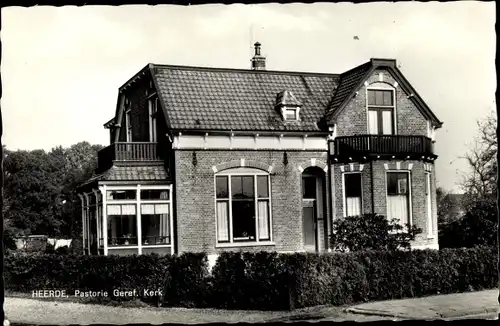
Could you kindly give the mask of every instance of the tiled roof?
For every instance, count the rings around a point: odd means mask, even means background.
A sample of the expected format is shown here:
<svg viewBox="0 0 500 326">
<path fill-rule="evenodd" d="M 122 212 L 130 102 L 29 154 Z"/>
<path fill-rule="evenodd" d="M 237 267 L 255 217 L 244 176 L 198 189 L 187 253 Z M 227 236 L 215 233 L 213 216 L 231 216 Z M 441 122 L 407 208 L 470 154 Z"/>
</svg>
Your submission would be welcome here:
<svg viewBox="0 0 500 326">
<path fill-rule="evenodd" d="M 338 75 L 330 74 L 297 73 L 293 72 L 288 73 L 268 71 L 254 71 L 185 67 L 153 65 L 153 75 L 155 76 L 158 92 L 168 115 L 170 126 L 174 130 L 281 131 L 321 131 L 317 124 L 323 119 L 327 108 L 337 84 Z M 277 95 L 284 90 L 288 90 L 293 93 L 298 101 L 302 103 L 300 123 L 286 124 L 275 107 Z"/>
<path fill-rule="evenodd" d="M 165 181 L 168 176 L 163 166 L 158 165 L 156 166 L 113 166 L 106 171 L 89 179 L 84 185 L 92 183 L 96 181 L 142 181 L 146 180 L 153 181 Z"/>
<path fill-rule="evenodd" d="M 330 106 L 327 113 L 327 120 L 338 110 L 348 97 L 355 89 L 364 79 L 366 75 L 372 66 L 372 62 L 367 62 L 348 71 L 344 73 L 340 76 L 339 84 L 336 90 Z"/>
</svg>

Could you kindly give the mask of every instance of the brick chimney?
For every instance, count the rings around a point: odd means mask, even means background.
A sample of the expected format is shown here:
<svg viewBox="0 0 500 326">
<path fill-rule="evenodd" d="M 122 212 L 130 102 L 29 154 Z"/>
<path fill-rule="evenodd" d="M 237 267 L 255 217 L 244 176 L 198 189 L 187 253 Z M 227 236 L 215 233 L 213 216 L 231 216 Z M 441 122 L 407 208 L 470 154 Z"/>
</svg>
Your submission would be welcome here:
<svg viewBox="0 0 500 326">
<path fill-rule="evenodd" d="M 251 68 L 253 70 L 265 70 L 266 68 L 266 59 L 265 57 L 261 55 L 261 45 L 258 41 L 254 44 L 255 50 L 254 56 L 251 60 L 252 63 Z"/>
</svg>

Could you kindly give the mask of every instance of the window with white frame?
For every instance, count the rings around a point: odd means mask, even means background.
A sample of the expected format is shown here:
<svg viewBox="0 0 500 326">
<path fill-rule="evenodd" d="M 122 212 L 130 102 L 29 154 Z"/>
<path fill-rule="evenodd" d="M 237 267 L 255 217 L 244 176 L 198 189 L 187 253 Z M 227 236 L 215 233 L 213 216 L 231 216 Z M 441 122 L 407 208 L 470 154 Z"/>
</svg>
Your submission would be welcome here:
<svg viewBox="0 0 500 326">
<path fill-rule="evenodd" d="M 148 101 L 149 105 L 149 121 L 150 141 L 152 142 L 156 142 L 157 140 L 157 113 L 159 105 L 159 101 L 157 97 L 153 98 Z"/>
<path fill-rule="evenodd" d="M 170 193 L 170 189 L 143 186 L 145 188 L 139 188 L 119 189 L 106 190 L 107 206 L 108 246 L 114 246 L 140 245 L 143 247 L 150 245 L 168 245 L 172 243 L 171 234 Z"/>
<path fill-rule="evenodd" d="M 126 112 L 126 140 L 127 142 L 131 142 L 132 140 L 132 133 L 131 116 L 131 111 L 129 108 Z"/>
<path fill-rule="evenodd" d="M 411 214 L 410 209 L 410 176 L 409 172 L 396 172 L 388 171 L 386 180 L 387 190 L 387 218 L 390 220 L 395 219 L 399 220 L 399 223 L 404 225 L 411 222 L 410 218 Z"/>
<path fill-rule="evenodd" d="M 269 175 L 258 170 L 259 172 L 248 171 L 247 173 L 226 173 L 215 176 L 216 195 L 217 240 L 219 243 L 248 242 L 271 241 L 270 190 Z"/>
<path fill-rule="evenodd" d="M 137 223 L 136 204 L 109 204 L 107 207 L 108 239 L 108 245 L 137 245 Z"/>
<path fill-rule="evenodd" d="M 283 110 L 283 115 L 285 120 L 288 121 L 295 121 L 299 120 L 299 116 L 298 112 L 299 112 L 298 108 L 292 107 L 285 107 Z"/>
<path fill-rule="evenodd" d="M 148 189 L 140 191 L 141 209 L 141 224 L 142 242 L 144 245 L 171 244 L 170 233 L 170 206 L 169 208 L 170 203 L 164 201 L 169 201 L 169 191 L 165 189 Z"/>
<path fill-rule="evenodd" d="M 369 132 L 370 134 L 389 135 L 395 134 L 394 127 L 394 112 L 395 108 L 394 103 L 394 90 L 388 89 L 381 90 L 377 89 L 368 89 L 368 118 Z"/>
<path fill-rule="evenodd" d="M 345 212 L 345 216 L 358 216 L 362 214 L 362 182 L 361 173 L 358 172 L 354 173 L 344 173 L 344 180 Z"/>
</svg>

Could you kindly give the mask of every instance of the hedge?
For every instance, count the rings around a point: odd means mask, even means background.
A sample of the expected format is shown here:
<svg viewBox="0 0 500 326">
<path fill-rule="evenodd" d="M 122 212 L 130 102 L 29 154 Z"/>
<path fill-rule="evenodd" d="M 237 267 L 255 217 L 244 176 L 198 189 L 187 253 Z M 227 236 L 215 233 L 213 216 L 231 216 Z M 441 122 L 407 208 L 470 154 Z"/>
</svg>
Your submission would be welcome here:
<svg viewBox="0 0 500 326">
<path fill-rule="evenodd" d="M 163 297 L 155 298 L 165 306 L 204 307 L 239 309 L 281 310 L 329 304 L 338 306 L 369 301 L 414 297 L 494 288 L 498 285 L 497 262 L 497 249 L 492 246 L 466 249 L 395 251 L 391 252 L 373 251 L 315 254 L 311 253 L 281 254 L 267 252 L 247 253 L 221 253 L 210 275 L 205 254 L 185 254 L 178 256 L 143 255 L 139 256 L 106 256 L 44 255 L 6 255 L 5 264 L 6 289 L 27 292 L 44 289 L 88 290 L 136 289 L 140 294 L 143 289 L 163 289 Z M 147 303 L 149 298 L 141 296 Z"/>
</svg>

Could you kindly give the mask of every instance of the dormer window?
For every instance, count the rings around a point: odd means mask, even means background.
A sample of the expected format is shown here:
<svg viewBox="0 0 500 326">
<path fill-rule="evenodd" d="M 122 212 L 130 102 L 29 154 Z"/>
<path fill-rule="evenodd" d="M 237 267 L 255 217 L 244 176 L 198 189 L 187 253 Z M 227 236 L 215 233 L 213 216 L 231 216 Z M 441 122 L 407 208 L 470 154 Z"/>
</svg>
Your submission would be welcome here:
<svg viewBox="0 0 500 326">
<path fill-rule="evenodd" d="M 284 111 L 284 119 L 287 121 L 297 121 L 298 119 L 298 108 L 285 108 Z"/>
<path fill-rule="evenodd" d="M 277 94 L 276 107 L 279 111 L 284 121 L 300 121 L 300 115 L 299 117 L 300 110 L 302 103 L 298 101 L 291 91 L 285 90 Z"/>
</svg>

